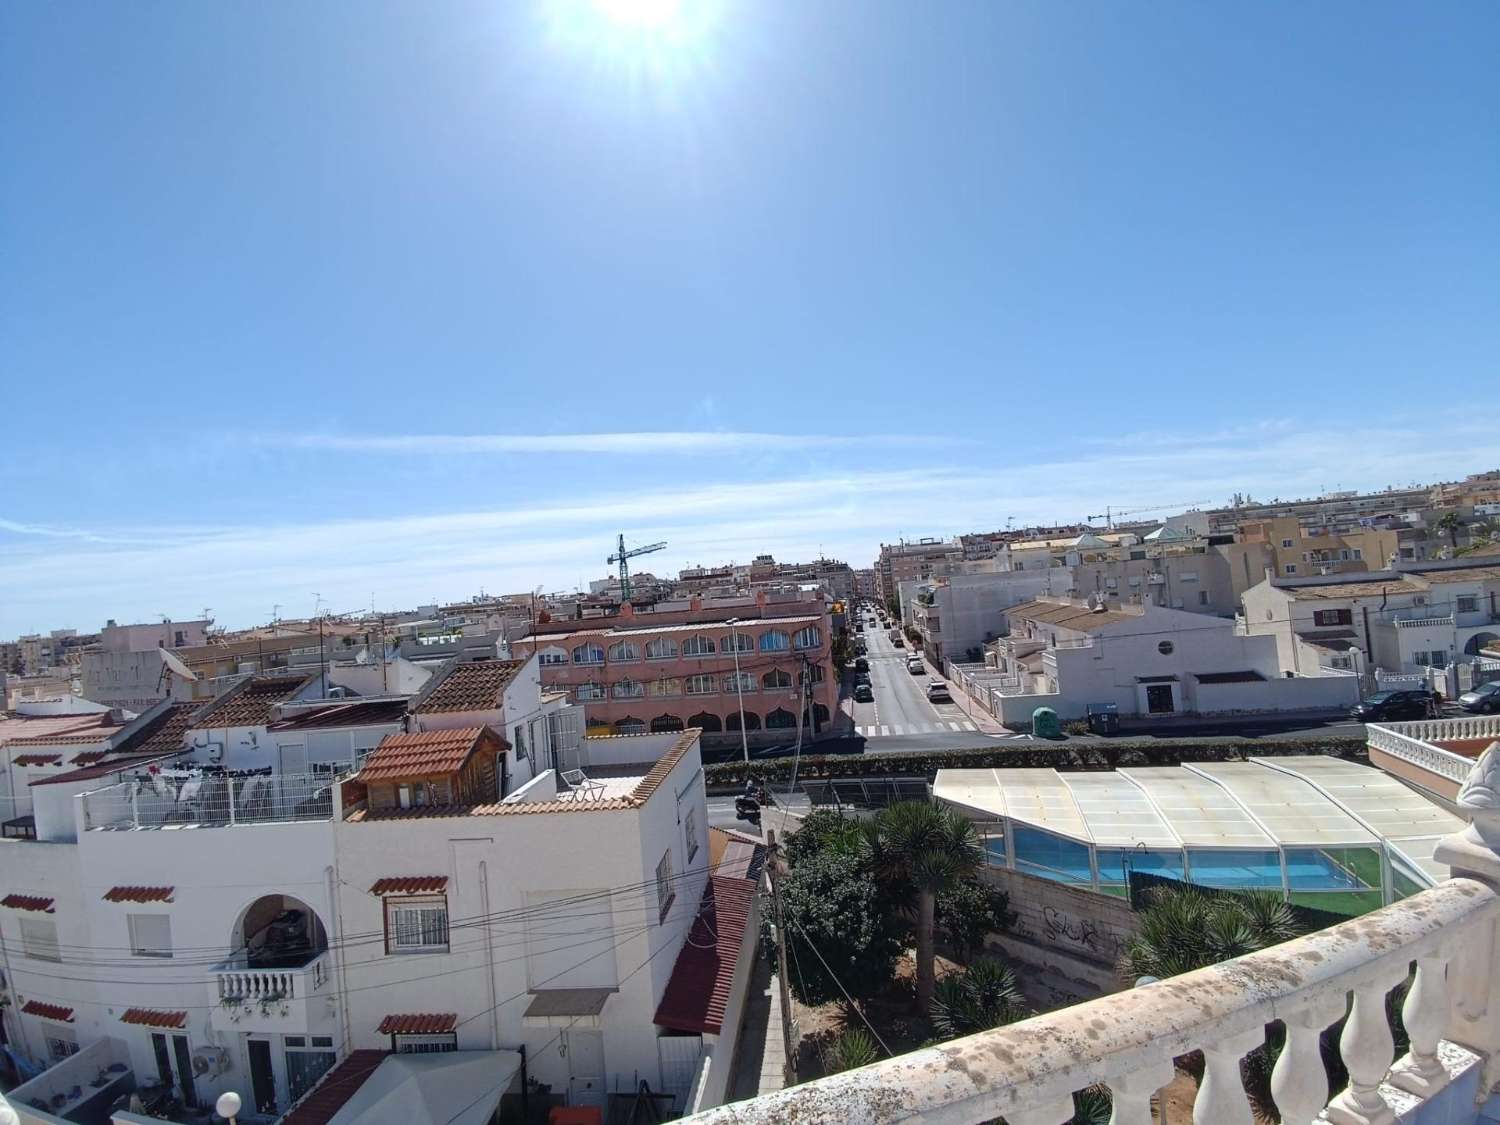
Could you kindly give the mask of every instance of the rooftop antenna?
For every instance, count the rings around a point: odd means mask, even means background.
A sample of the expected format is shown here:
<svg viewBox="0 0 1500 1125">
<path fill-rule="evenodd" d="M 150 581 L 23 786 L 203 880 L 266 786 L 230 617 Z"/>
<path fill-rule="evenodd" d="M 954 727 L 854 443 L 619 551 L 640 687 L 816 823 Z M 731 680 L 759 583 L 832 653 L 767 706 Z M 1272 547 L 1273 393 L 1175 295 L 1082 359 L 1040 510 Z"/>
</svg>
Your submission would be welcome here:
<svg viewBox="0 0 1500 1125">
<path fill-rule="evenodd" d="M 317 592 L 314 592 L 315 600 L 315 608 L 314 617 L 319 616 L 321 611 L 321 594 Z"/>
</svg>

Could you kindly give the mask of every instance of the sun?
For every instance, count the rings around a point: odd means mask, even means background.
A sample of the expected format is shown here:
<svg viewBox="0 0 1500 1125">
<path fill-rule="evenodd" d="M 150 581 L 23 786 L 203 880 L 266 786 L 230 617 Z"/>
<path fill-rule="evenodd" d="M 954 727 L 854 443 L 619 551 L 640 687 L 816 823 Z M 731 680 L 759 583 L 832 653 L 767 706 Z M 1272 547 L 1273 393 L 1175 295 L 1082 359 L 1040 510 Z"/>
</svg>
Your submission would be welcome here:
<svg viewBox="0 0 1500 1125">
<path fill-rule="evenodd" d="M 576 53 L 592 57 L 605 68 L 647 78 L 659 85 L 674 85 L 688 81 L 711 65 L 727 0 L 542 0 L 542 9 L 551 41 Z"/>
<path fill-rule="evenodd" d="M 592 0 L 592 5 L 603 18 L 619 24 L 648 28 L 660 28 L 681 19 L 682 7 L 680 0 Z"/>
</svg>

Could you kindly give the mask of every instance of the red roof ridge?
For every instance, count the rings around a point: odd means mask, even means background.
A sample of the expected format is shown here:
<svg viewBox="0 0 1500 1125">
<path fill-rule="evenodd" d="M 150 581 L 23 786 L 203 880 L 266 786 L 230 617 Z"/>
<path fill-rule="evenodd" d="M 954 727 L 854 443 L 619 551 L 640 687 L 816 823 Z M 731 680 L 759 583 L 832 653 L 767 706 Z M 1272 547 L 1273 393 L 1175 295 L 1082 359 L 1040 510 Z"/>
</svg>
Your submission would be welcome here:
<svg viewBox="0 0 1500 1125">
<path fill-rule="evenodd" d="M 456 1013 L 408 1013 L 385 1015 L 376 1032 L 382 1035 L 422 1035 L 445 1034 L 455 1031 L 458 1017 Z"/>
<path fill-rule="evenodd" d="M 104 901 L 119 903 L 131 903 L 140 904 L 156 902 L 171 902 L 175 887 L 169 886 L 153 886 L 123 885 L 110 888 L 103 896 Z"/>
<path fill-rule="evenodd" d="M 54 913 L 55 898 L 14 893 L 10 893 L 0 900 L 0 907 L 36 912 Z"/>
<path fill-rule="evenodd" d="M 390 876 L 377 879 L 368 892 L 373 895 L 398 894 L 435 894 L 445 890 L 448 883 L 448 877 L 444 875 L 419 875 L 415 876 Z"/>
<path fill-rule="evenodd" d="M 179 1029 L 186 1026 L 188 1015 L 187 1011 L 170 1011 L 145 1008 L 129 1008 L 119 1016 L 119 1020 L 123 1023 L 152 1027 Z"/>
<path fill-rule="evenodd" d="M 281 1121 L 281 1125 L 325 1125 L 354 1095 L 389 1055 L 385 1050 L 355 1049 L 326 1074 L 290 1111 Z"/>
<path fill-rule="evenodd" d="M 699 1034 L 721 1033 L 756 892 L 756 884 L 748 880 L 712 875 L 707 881 L 697 915 L 679 952 L 653 1021 L 660 1027 Z"/>
</svg>

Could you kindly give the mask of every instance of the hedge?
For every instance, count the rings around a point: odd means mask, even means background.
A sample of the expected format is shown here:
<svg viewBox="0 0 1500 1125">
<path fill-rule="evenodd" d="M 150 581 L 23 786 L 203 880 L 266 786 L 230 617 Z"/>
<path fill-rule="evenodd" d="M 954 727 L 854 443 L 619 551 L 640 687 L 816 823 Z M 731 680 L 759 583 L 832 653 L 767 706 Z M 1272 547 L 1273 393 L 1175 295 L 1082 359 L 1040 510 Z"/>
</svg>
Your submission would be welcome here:
<svg viewBox="0 0 1500 1125">
<path fill-rule="evenodd" d="M 1302 739 L 1261 740 L 1240 738 L 1193 741 L 1115 740 L 1077 744 L 1028 742 L 903 753 L 820 755 L 802 755 L 798 768 L 798 780 L 817 780 L 847 777 L 892 776 L 932 778 L 939 769 L 1048 767 L 1066 770 L 1110 770 L 1118 768 L 1179 765 L 1188 762 L 1240 761 L 1255 756 L 1328 755 L 1348 760 L 1368 761 L 1365 738 L 1354 736 L 1327 736 Z M 706 784 L 712 788 L 742 786 L 746 778 L 747 765 L 740 760 L 704 766 Z M 752 761 L 748 767 L 749 777 L 771 782 L 789 782 L 793 763 L 790 757 Z"/>
</svg>

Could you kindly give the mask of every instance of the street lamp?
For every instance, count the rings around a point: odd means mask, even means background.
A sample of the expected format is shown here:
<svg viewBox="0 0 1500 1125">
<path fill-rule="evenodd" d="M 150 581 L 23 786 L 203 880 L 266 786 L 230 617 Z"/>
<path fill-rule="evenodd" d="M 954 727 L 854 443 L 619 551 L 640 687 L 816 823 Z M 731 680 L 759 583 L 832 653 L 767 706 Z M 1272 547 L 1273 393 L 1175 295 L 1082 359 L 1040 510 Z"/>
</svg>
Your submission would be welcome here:
<svg viewBox="0 0 1500 1125">
<path fill-rule="evenodd" d="M 238 1115 L 242 1104 L 240 1096 L 235 1091 L 226 1091 L 220 1095 L 216 1101 L 215 1107 L 218 1115 L 226 1119 L 232 1125 L 236 1125 Z"/>
<path fill-rule="evenodd" d="M 730 627 L 729 640 L 731 644 L 733 653 L 742 745 L 742 752 L 745 764 L 749 765 L 748 743 L 745 725 L 745 715 L 743 705 L 743 688 L 740 674 L 738 636 L 736 629 L 741 620 L 737 618 L 732 618 L 726 624 Z"/>
</svg>

